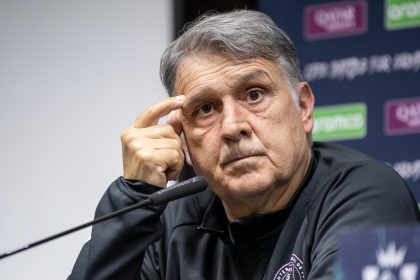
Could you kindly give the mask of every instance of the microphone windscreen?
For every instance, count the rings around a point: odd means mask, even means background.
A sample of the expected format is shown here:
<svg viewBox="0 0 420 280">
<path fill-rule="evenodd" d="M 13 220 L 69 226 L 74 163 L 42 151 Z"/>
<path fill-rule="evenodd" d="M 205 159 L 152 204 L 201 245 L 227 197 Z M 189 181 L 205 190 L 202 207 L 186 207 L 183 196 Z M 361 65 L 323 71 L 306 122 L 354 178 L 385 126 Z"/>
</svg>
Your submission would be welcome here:
<svg viewBox="0 0 420 280">
<path fill-rule="evenodd" d="M 152 205 L 155 205 L 165 203 L 183 197 L 203 191 L 207 186 L 207 179 L 202 176 L 197 176 L 182 182 L 176 184 L 170 187 L 161 190 L 152 194 L 147 198 L 150 199 Z"/>
</svg>

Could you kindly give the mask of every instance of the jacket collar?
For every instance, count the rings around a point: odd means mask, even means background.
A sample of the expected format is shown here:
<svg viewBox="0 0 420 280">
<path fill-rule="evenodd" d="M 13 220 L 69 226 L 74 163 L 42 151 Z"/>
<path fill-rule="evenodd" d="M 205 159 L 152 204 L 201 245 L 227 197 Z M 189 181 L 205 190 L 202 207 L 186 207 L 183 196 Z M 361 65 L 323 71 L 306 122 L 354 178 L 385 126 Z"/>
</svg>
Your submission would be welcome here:
<svg viewBox="0 0 420 280">
<path fill-rule="evenodd" d="M 225 211 L 220 198 L 213 193 L 213 197 L 210 202 L 206 210 L 201 224 L 197 229 L 220 234 L 225 233 L 227 228 L 228 223 Z"/>
</svg>

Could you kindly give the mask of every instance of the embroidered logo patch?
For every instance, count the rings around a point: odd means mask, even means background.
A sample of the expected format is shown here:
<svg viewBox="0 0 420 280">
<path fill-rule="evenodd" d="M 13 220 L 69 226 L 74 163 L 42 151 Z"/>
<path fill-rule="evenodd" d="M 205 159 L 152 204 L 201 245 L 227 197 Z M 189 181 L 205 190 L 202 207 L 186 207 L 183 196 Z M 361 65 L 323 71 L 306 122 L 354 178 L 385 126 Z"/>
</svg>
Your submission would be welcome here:
<svg viewBox="0 0 420 280">
<path fill-rule="evenodd" d="M 283 265 L 277 272 L 274 277 L 273 280 L 285 280 L 292 279 L 301 280 L 305 279 L 303 269 L 303 264 L 302 260 L 294 254 L 293 253 L 288 263 Z"/>
</svg>

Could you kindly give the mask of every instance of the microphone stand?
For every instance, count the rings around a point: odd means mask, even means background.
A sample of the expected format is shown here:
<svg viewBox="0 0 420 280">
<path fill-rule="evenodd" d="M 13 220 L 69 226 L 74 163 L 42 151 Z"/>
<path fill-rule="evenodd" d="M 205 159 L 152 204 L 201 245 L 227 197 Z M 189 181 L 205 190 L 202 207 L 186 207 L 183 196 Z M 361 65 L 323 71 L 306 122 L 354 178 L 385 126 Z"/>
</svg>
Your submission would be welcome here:
<svg viewBox="0 0 420 280">
<path fill-rule="evenodd" d="M 69 229 L 26 245 L 22 247 L 0 255 L 0 260 L 18 253 L 29 249 L 61 237 L 95 224 L 129 212 L 136 209 L 151 205 L 155 205 L 165 203 L 189 195 L 202 191 L 207 187 L 207 181 L 205 177 L 199 176 L 195 177 L 174 185 L 170 187 L 151 194 L 148 198 L 130 206 L 124 208 L 102 216 L 93 220 Z"/>
<path fill-rule="evenodd" d="M 112 218 L 126 213 L 128 212 L 151 204 L 151 199 L 146 199 L 128 207 L 119 210 L 100 217 L 91 221 L 69 229 L 53 235 L 42 239 L 32 243 L 26 245 L 22 247 L 9 252 L 4 253 L 0 255 L 0 260 L 4 258 L 18 253 L 45 243 L 74 232 L 95 224 Z"/>
</svg>

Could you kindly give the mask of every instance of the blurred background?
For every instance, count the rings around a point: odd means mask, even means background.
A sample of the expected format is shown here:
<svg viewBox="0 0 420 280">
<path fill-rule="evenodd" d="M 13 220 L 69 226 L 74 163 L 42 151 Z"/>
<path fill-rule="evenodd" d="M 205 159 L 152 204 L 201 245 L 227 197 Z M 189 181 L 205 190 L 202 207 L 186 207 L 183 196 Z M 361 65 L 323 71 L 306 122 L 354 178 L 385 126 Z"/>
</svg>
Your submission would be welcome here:
<svg viewBox="0 0 420 280">
<path fill-rule="evenodd" d="M 141 1 L 77 0 L 68 1 L 54 0 L 0 0 L 0 233 L 0 253 L 4 252 L 93 219 L 96 205 L 109 184 L 122 174 L 120 134 L 146 106 L 150 105 L 167 96 L 159 78 L 159 63 L 161 54 L 172 38 L 173 18 L 173 4 L 166 0 Z M 65 279 L 70 272 L 81 246 L 90 236 L 90 228 L 0 261 L 0 279 Z"/>
<path fill-rule="evenodd" d="M 419 14 L 410 12 L 409 5 L 415 0 L 353 1 L 272 1 L 266 0 L 242 1 L 236 0 L 212 1 L 173 0 L 137 1 L 81 0 L 0 0 L 0 250 L 0 254 L 92 219 L 97 203 L 109 184 L 122 174 L 120 134 L 144 108 L 167 96 L 159 80 L 159 60 L 165 48 L 179 33 L 183 26 L 208 10 L 224 11 L 238 8 L 259 9 L 270 15 L 295 41 L 301 60 L 303 74 L 313 87 L 317 101 L 315 139 L 338 142 L 359 149 L 391 165 L 404 177 L 420 202 L 420 44 Z M 70 272 L 79 251 L 90 235 L 90 228 L 0 261 L 0 279 L 65 279 Z M 192 176 L 192 171 L 186 167 L 182 177 Z"/>
</svg>

